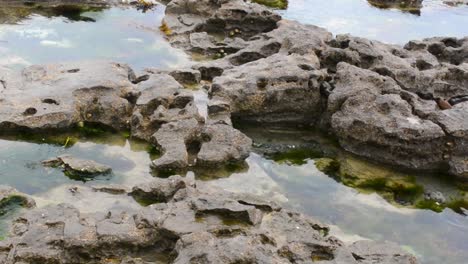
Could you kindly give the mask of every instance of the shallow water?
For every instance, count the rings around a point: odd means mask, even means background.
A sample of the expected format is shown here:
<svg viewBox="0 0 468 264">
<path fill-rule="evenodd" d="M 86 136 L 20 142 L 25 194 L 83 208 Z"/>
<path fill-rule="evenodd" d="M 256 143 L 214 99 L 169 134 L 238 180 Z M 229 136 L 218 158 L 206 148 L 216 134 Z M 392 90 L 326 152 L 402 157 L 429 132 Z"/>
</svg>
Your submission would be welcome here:
<svg viewBox="0 0 468 264">
<path fill-rule="evenodd" d="M 422 263 L 449 263 L 460 264 L 465 263 L 468 258 L 468 217 L 454 212 L 450 209 L 445 209 L 441 214 L 429 210 L 413 209 L 392 204 L 375 193 L 363 193 L 339 183 L 329 176 L 319 171 L 311 159 L 307 159 L 304 165 L 295 165 L 285 162 L 276 162 L 254 153 L 247 160 L 249 167 L 248 171 L 234 174 L 227 178 L 214 180 L 209 183 L 234 192 L 246 192 L 253 193 L 283 204 L 290 208 L 304 212 L 316 218 L 325 223 L 333 225 L 332 233 L 349 242 L 363 238 L 384 241 L 391 241 L 399 244 L 412 253 L 418 256 Z M 272 129 L 244 128 L 244 132 L 252 138 L 255 144 L 268 142 L 278 144 L 298 145 L 306 139 L 310 141 L 312 139 L 324 145 L 333 144 L 311 132 L 297 132 Z M 435 189 L 442 192 L 448 197 L 452 192 L 456 192 L 457 188 L 436 175 L 414 174 L 417 183 L 423 185 L 425 189 Z M 334 155 L 350 155 L 344 152 Z"/>
<path fill-rule="evenodd" d="M 59 63 L 67 61 L 96 59 L 109 60 L 128 63 L 137 70 L 149 67 L 171 68 L 189 63 L 189 57 L 182 51 L 172 48 L 159 30 L 164 13 L 164 6 L 159 6 L 144 13 L 132 8 L 113 8 L 82 13 L 79 19 L 60 16 L 53 16 L 49 17 L 33 13 L 11 24 L 0 24 L 0 65 L 22 67 L 33 64 L 54 63 Z"/>
<path fill-rule="evenodd" d="M 22 192 L 33 195 L 40 194 L 49 191 L 53 188 L 66 184 L 72 184 L 85 185 L 89 186 L 99 184 L 120 184 L 130 186 L 147 181 L 151 179 L 149 166 L 151 160 L 148 154 L 148 149 L 149 145 L 138 141 L 130 141 L 118 135 L 108 135 L 98 138 L 91 139 L 82 138 L 77 143 L 70 147 L 65 147 L 65 142 L 61 145 L 54 145 L 42 143 L 33 143 L 18 141 L 0 140 L 0 173 L 1 183 L 12 186 Z M 40 162 L 55 157 L 65 154 L 69 154 L 79 158 L 94 160 L 98 162 L 112 167 L 113 171 L 111 174 L 97 177 L 90 181 L 84 182 L 66 177 L 60 168 L 46 168 Z"/>
<path fill-rule="evenodd" d="M 388 240 L 399 244 L 417 256 L 425 263 L 463 263 L 468 257 L 468 246 L 466 242 L 468 235 L 468 217 L 456 213 L 450 209 L 445 209 L 441 214 L 427 210 L 411 209 L 391 204 L 375 193 L 363 193 L 339 183 L 316 168 L 313 160 L 306 160 L 303 165 L 295 165 L 285 162 L 276 162 L 253 152 L 247 160 L 248 169 L 226 175 L 220 178 L 198 174 L 197 176 L 209 184 L 234 192 L 249 192 L 308 214 L 332 226 L 332 233 L 349 242 L 360 239 Z M 82 137 L 72 146 L 65 147 L 61 144 L 51 144 L 4 140 L 0 140 L 0 183 L 12 186 L 32 196 L 40 206 L 64 202 L 72 204 L 84 212 L 137 208 L 140 206 L 128 195 L 114 195 L 103 192 L 97 192 L 91 188 L 109 184 L 123 186 L 129 188 L 136 184 L 150 181 L 152 177 L 149 165 L 152 158 L 148 152 L 148 145 L 140 142 L 127 139 L 119 135 L 105 135 L 98 137 Z M 80 158 L 91 159 L 113 167 L 113 173 L 108 176 L 99 177 L 92 181 L 83 182 L 67 178 L 59 168 L 44 168 L 40 161 L 63 154 L 71 154 Z M 287 133 L 255 129 L 255 134 L 248 130 L 243 130 L 257 142 L 267 137 L 268 142 L 298 144 L 305 135 L 294 132 Z M 436 179 L 428 177 L 423 184 L 437 188 L 447 193 L 454 187 Z M 6 235 L 7 221 L 20 212 L 16 212 L 0 219 L 0 235 Z"/>
<path fill-rule="evenodd" d="M 288 10 L 281 12 L 285 18 L 294 20 L 323 27 L 335 34 L 341 34 L 350 33 L 354 35 L 396 44 L 403 44 L 410 40 L 438 36 L 446 36 L 461 37 L 468 36 L 468 5 L 462 5 L 458 7 L 453 7 L 445 5 L 442 0 L 424 0 L 420 16 L 394 9 L 380 9 L 371 5 L 365 0 L 289 0 L 289 5 Z"/>
</svg>

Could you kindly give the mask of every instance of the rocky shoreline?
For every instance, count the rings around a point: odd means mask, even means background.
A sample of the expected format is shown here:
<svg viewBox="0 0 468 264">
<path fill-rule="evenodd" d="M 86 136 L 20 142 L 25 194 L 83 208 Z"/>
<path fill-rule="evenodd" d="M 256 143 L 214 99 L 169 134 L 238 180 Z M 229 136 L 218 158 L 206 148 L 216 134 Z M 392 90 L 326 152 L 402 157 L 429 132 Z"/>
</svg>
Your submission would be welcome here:
<svg viewBox="0 0 468 264">
<path fill-rule="evenodd" d="M 0 130 L 2 134 L 60 132 L 98 126 L 115 131 L 126 131 L 133 137 L 150 142 L 163 154 L 151 163 L 154 170 L 171 175 L 198 168 L 215 168 L 242 163 L 251 152 L 252 140 L 233 127 L 232 123 L 276 124 L 317 128 L 337 138 L 342 148 L 362 157 L 409 169 L 444 171 L 464 180 L 468 179 L 468 39 L 436 38 L 410 42 L 403 47 L 346 35 L 334 36 L 325 29 L 283 19 L 273 11 L 261 5 L 241 0 L 168 0 L 162 29 L 172 45 L 206 58 L 191 68 L 165 71 L 152 68 L 136 74 L 129 66 L 115 62 L 94 61 L 30 66 L 20 71 L 0 68 Z M 112 193 L 143 199 L 148 206 L 137 210 L 83 214 L 68 204 L 30 210 L 14 222 L 10 236 L 0 243 L 0 260 L 4 263 L 152 263 L 139 259 L 151 250 L 164 255 L 165 262 L 180 263 L 243 263 L 307 263 L 319 261 L 326 263 L 418 263 L 415 258 L 395 247 L 367 241 L 348 245 L 327 234 L 327 227 L 311 219 L 249 196 L 213 190 L 192 179 L 173 176 L 168 179 L 155 179 L 152 183 Z M 201 86 L 209 93 L 208 116 L 202 116 L 188 87 Z M 117 2 L 97 1 L 112 5 Z"/>
</svg>

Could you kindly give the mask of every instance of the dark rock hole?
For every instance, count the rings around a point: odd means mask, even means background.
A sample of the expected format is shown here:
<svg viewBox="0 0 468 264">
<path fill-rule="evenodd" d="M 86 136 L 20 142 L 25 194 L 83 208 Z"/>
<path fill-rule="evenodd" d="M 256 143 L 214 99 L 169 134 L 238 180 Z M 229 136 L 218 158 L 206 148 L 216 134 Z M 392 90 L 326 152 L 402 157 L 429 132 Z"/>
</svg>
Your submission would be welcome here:
<svg viewBox="0 0 468 264">
<path fill-rule="evenodd" d="M 58 104 L 60 103 L 55 100 L 50 98 L 46 98 L 42 100 L 42 102 L 47 104 L 51 104 L 60 105 Z"/>
</svg>

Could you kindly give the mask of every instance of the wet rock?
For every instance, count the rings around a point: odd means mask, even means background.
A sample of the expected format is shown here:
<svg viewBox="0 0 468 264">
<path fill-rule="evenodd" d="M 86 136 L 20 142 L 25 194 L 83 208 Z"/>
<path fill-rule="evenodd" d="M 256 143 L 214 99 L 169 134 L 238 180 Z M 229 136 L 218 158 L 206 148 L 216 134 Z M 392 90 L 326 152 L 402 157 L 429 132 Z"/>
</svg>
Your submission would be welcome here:
<svg viewBox="0 0 468 264">
<path fill-rule="evenodd" d="M 264 5 L 269 7 L 281 9 L 286 9 L 288 6 L 288 0 L 255 0 L 251 1 L 253 2 Z"/>
<path fill-rule="evenodd" d="M 71 177 L 86 178 L 94 177 L 100 175 L 110 174 L 112 170 L 109 166 L 98 163 L 92 160 L 87 160 L 74 157 L 70 155 L 63 155 L 56 158 L 43 161 L 42 164 L 49 167 L 61 167 L 66 175 Z"/>
<path fill-rule="evenodd" d="M 420 15 L 420 9 L 422 8 L 422 4 L 423 0 L 368 0 L 369 3 L 374 6 L 381 8 L 395 8 L 404 11 Z"/>
<path fill-rule="evenodd" d="M 332 175 L 338 178 L 345 185 L 367 191 L 371 191 L 379 193 L 383 198 L 390 202 L 411 205 L 419 199 L 423 197 L 423 187 L 416 182 L 413 178 L 400 171 L 376 164 L 374 164 L 352 157 L 347 157 L 342 159 L 341 159 L 334 164 Z"/>
<path fill-rule="evenodd" d="M 468 160 L 465 155 L 464 159 L 463 157 L 456 157 L 451 159 L 449 164 L 450 166 L 449 172 L 453 175 L 460 177 L 464 180 L 468 179 Z"/>
<path fill-rule="evenodd" d="M 321 101 L 318 79 L 321 74 L 318 70 L 319 66 L 318 60 L 315 55 L 308 56 L 288 55 L 275 54 L 267 58 L 248 63 L 225 71 L 221 76 L 214 79 L 210 95 L 224 98 L 230 102 L 232 117 L 237 120 L 260 122 L 272 122 L 276 123 L 287 122 L 297 122 L 302 123 L 311 122 L 320 115 Z"/>
<path fill-rule="evenodd" d="M 11 187 L 3 185 L 0 185 L 0 216 L 7 214 L 9 210 L 13 209 L 16 206 L 27 208 L 34 208 L 36 205 L 35 200 L 25 194 L 20 193 L 15 189 Z"/>
</svg>

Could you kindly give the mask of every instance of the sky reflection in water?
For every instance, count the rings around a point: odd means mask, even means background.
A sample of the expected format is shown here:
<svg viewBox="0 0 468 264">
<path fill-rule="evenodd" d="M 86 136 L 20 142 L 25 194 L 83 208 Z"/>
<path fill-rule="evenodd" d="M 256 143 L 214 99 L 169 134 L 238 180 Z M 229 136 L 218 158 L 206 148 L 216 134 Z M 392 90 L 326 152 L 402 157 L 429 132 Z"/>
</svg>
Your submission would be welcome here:
<svg viewBox="0 0 468 264">
<path fill-rule="evenodd" d="M 451 7 L 443 4 L 441 0 L 424 0 L 420 16 L 419 16 L 393 9 L 389 10 L 380 9 L 372 6 L 365 0 L 289 0 L 289 7 L 287 11 L 282 11 L 284 18 L 296 20 L 305 23 L 312 24 L 323 27 L 335 34 L 341 34 L 350 33 L 354 35 L 396 44 L 403 44 L 410 40 L 438 36 L 448 36 L 461 37 L 468 36 L 468 5 L 462 5 L 458 7 Z"/>
<path fill-rule="evenodd" d="M 128 63 L 138 70 L 149 67 L 170 68 L 189 63 L 189 57 L 182 51 L 171 47 L 159 30 L 164 13 L 164 7 L 158 7 L 146 13 L 132 9 L 111 8 L 98 12 L 88 12 L 81 15 L 97 22 L 79 21 L 72 21 L 63 17 L 57 17 L 49 18 L 38 15 L 32 15 L 16 24 L 0 25 L 0 65 L 7 65 L 21 67 L 33 64 L 54 63 L 69 61 L 102 59 Z"/>
</svg>

